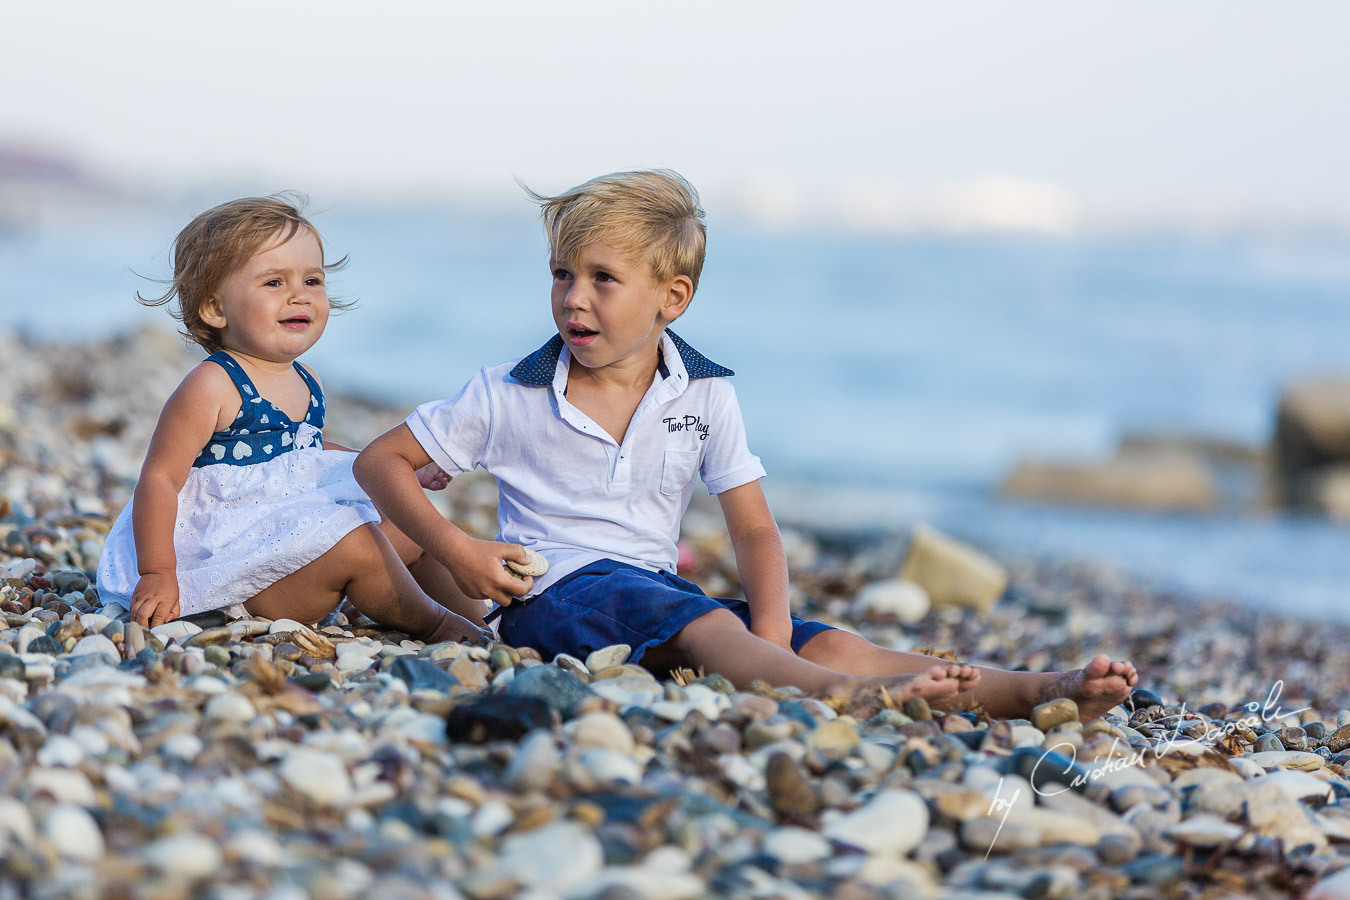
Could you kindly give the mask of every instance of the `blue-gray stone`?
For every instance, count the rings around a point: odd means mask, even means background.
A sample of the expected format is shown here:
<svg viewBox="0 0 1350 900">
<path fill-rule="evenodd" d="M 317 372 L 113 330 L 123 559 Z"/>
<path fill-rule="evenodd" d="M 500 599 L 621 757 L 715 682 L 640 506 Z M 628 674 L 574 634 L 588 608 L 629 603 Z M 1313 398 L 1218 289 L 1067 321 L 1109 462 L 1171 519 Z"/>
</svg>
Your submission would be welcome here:
<svg viewBox="0 0 1350 900">
<path fill-rule="evenodd" d="M 1081 793 L 1087 793 L 1094 785 L 1087 770 L 1064 754 L 1044 750 L 1038 747 L 1021 747 L 1014 750 L 1003 764 L 1004 771 L 1017 774 L 1027 779 L 1039 793 L 1057 793 L 1066 788 Z M 1097 792 L 1104 792 L 1105 788 L 1097 787 Z"/>
<path fill-rule="evenodd" d="M 25 665 L 21 658 L 15 655 L 7 653 L 0 653 L 0 678 L 13 678 L 19 680 L 24 680 L 26 671 Z"/>
<path fill-rule="evenodd" d="M 460 683 L 456 677 L 447 671 L 438 667 L 430 661 L 412 656 L 404 656 L 396 659 L 383 670 L 405 682 L 410 690 L 426 690 L 447 691 Z"/>
<path fill-rule="evenodd" d="M 27 652 L 32 653 L 42 653 L 49 654 L 54 656 L 62 654 L 62 647 L 51 637 L 47 635 L 41 635 L 32 639 L 27 648 Z"/>
<path fill-rule="evenodd" d="M 541 665 L 518 671 L 507 688 L 512 696 L 537 698 L 546 702 L 550 708 L 564 716 L 581 700 L 595 694 L 588 685 L 577 676 L 558 667 L 549 665 Z"/>
<path fill-rule="evenodd" d="M 1185 866 L 1182 858 L 1162 855 L 1147 855 L 1121 867 L 1121 871 L 1136 883 L 1156 885 L 1180 883 L 1185 877 Z"/>
</svg>

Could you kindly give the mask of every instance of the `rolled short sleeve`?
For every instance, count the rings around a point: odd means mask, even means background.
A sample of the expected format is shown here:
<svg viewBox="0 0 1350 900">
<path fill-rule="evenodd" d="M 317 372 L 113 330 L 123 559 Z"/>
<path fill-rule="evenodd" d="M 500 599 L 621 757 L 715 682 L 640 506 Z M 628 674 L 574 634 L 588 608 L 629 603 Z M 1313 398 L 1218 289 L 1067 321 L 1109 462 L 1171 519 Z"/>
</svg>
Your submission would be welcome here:
<svg viewBox="0 0 1350 900">
<path fill-rule="evenodd" d="M 492 405 L 486 370 L 480 370 L 455 397 L 445 400 L 432 401 L 418 406 L 405 422 L 414 436 L 433 461 L 453 477 L 466 473 L 483 464 L 491 435 Z"/>
<path fill-rule="evenodd" d="M 750 452 L 744 424 L 733 387 L 724 377 L 714 380 L 710 411 L 712 417 L 707 444 L 700 467 L 700 476 L 711 494 L 717 494 L 763 478 L 766 473 L 759 458 Z"/>
</svg>

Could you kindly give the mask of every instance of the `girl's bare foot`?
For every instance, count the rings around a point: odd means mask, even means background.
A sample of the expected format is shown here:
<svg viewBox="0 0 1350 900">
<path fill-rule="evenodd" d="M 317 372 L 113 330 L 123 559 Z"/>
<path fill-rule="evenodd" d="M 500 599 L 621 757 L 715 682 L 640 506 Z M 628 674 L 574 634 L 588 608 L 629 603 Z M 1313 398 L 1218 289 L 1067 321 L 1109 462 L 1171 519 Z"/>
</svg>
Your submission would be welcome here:
<svg viewBox="0 0 1350 900">
<path fill-rule="evenodd" d="M 854 703 L 883 689 L 894 703 L 902 704 L 918 696 L 930 701 L 943 700 L 973 689 L 980 679 L 980 672 L 974 666 L 953 663 L 933 666 L 918 674 L 875 678 L 852 678 L 830 693 Z"/>
<path fill-rule="evenodd" d="M 1042 687 L 1039 693 L 1038 703 L 1060 698 L 1073 699 L 1078 706 L 1080 718 L 1084 722 L 1102 715 L 1126 699 L 1138 681 L 1138 673 L 1129 661 L 1113 661 L 1104 654 L 1097 654 L 1082 669 L 1061 673 Z"/>
</svg>

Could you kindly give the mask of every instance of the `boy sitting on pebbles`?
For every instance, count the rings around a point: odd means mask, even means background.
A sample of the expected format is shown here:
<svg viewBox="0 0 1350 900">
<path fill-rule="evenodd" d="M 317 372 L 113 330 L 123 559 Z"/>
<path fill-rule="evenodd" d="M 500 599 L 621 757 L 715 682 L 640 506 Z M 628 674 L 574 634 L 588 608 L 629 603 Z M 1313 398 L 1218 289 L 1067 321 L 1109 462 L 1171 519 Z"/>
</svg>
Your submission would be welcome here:
<svg viewBox="0 0 1350 900">
<path fill-rule="evenodd" d="M 361 452 L 354 469 L 359 482 L 396 525 L 451 571 L 466 594 L 497 602 L 501 637 L 508 644 L 533 647 L 547 659 L 562 652 L 581 657 L 602 646 L 629 643 L 633 660 L 658 672 L 683 665 L 721 673 L 742 689 L 756 679 L 850 701 L 884 688 L 896 702 L 922 696 L 944 708 L 977 702 L 994 717 L 1024 716 L 1038 703 L 1061 696 L 1074 699 L 1084 720 L 1101 714 L 1124 699 L 1137 678 L 1133 665 L 1098 655 L 1083 670 L 1032 674 L 975 667 L 881 648 L 858 635 L 790 614 L 786 560 L 780 535 L 759 483 L 766 472 L 749 448 L 728 369 L 712 362 L 667 328 L 688 309 L 698 285 L 706 245 L 702 214 L 694 188 L 672 171 L 639 171 L 604 175 L 555 197 L 533 196 L 539 202 L 551 250 L 553 338 L 527 357 L 481 370 L 454 398 L 425 404 Z M 746 600 L 712 598 L 675 574 L 680 523 L 692 495 L 696 473 L 721 503 Z M 482 466 L 498 482 L 500 542 L 474 540 L 436 513 L 414 473 L 433 460 L 452 477 Z"/>
</svg>

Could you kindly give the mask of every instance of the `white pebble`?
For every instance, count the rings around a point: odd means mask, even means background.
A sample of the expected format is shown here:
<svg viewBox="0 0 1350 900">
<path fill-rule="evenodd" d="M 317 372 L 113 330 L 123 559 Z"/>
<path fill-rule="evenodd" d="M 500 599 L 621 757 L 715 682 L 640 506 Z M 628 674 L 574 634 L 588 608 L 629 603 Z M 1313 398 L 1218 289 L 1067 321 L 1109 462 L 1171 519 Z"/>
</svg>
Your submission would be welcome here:
<svg viewBox="0 0 1350 900">
<path fill-rule="evenodd" d="M 49 811 L 43 824 L 43 832 L 57 853 L 64 857 L 84 862 L 93 862 L 102 857 L 105 851 L 105 841 L 97 823 L 87 811 L 80 806 L 68 803 L 58 803 Z"/>
<path fill-rule="evenodd" d="M 179 620 L 163 624 L 149 630 L 164 643 L 170 640 L 181 640 L 201 632 L 201 628 L 189 622 Z"/>
<path fill-rule="evenodd" d="M 121 655 L 115 644 L 108 638 L 99 634 L 82 637 L 70 652 L 70 656 L 95 655 L 101 656 L 111 665 L 118 665 L 122 659 Z"/>
<path fill-rule="evenodd" d="M 629 728 L 619 717 L 607 712 L 591 712 L 576 720 L 572 727 L 572 736 L 577 746 L 599 748 L 630 755 L 634 752 L 635 745 Z"/>
<path fill-rule="evenodd" d="M 49 737 L 37 755 L 37 760 L 40 765 L 47 767 L 60 767 L 73 768 L 78 766 L 86 759 L 86 753 L 80 742 L 69 736 L 60 734 L 56 734 Z"/>
<path fill-rule="evenodd" d="M 644 764 L 628 755 L 605 749 L 593 748 L 581 753 L 580 763 L 592 777 L 601 782 L 618 782 L 637 784 L 641 782 L 644 769 Z"/>
<path fill-rule="evenodd" d="M 526 887 L 546 886 L 552 891 L 565 894 L 571 886 L 598 873 L 603 866 L 603 852 L 600 842 L 589 830 L 574 822 L 561 821 L 525 832 L 512 834 L 502 840 L 496 868 L 511 875 Z"/>
<path fill-rule="evenodd" d="M 220 868 L 223 862 L 222 853 L 215 843 L 200 834 L 185 832 L 160 839 L 146 846 L 144 853 L 147 860 L 154 868 L 167 875 L 196 879 L 203 878 L 212 874 Z"/>
<path fill-rule="evenodd" d="M 201 739 L 194 734 L 186 733 L 173 736 L 167 740 L 161 745 L 160 752 L 166 756 L 186 762 L 191 762 L 203 751 L 204 745 Z"/>
<path fill-rule="evenodd" d="M 374 664 L 374 660 L 370 657 L 354 653 L 338 656 L 336 667 L 340 672 L 351 673 L 364 671 L 371 668 Z"/>
<path fill-rule="evenodd" d="M 241 724 L 245 724 L 251 721 L 256 715 L 256 711 L 251 701 L 241 694 L 234 692 L 229 692 L 213 697 L 207 704 L 204 710 L 204 717 L 209 721 L 217 721 Z"/>
<path fill-rule="evenodd" d="M 269 629 L 269 634 L 287 633 L 295 631 L 309 631 L 308 627 L 301 623 L 293 620 L 283 618 L 273 621 Z"/>
<path fill-rule="evenodd" d="M 471 826 L 473 833 L 478 837 L 486 837 L 495 835 L 505 830 L 514 820 L 514 815 L 510 807 L 503 802 L 495 800 L 489 800 L 481 805 L 472 817 Z"/>
<path fill-rule="evenodd" d="M 286 783 L 313 802 L 322 805 L 339 805 L 349 798 L 353 789 L 346 767 L 340 758 L 330 753 L 307 749 L 296 749 L 289 752 L 281 764 L 279 774 Z"/>
<path fill-rule="evenodd" d="M 30 770 L 26 779 L 29 792 L 33 795 L 44 793 L 50 795 L 57 803 L 93 807 L 96 803 L 96 797 L 92 786 L 86 776 L 78 770 L 61 768 L 35 768 Z"/>
<path fill-rule="evenodd" d="M 929 818 L 927 807 L 922 798 L 912 791 L 900 789 L 885 789 L 878 792 L 869 802 L 859 809 L 829 822 L 822 830 L 825 837 L 859 848 L 873 854 L 904 855 L 918 845 L 927 831 Z"/>
<path fill-rule="evenodd" d="M 624 644 L 616 644 L 599 649 L 589 654 L 585 661 L 585 666 L 593 675 L 610 667 L 624 664 L 631 654 L 631 646 Z"/>
<path fill-rule="evenodd" d="M 868 584 L 856 595 L 852 604 L 852 611 L 855 616 L 864 617 L 868 615 L 893 617 L 903 624 L 912 624 L 924 619 L 931 607 L 931 601 L 926 590 L 915 582 L 899 579 L 889 579 Z"/>
<path fill-rule="evenodd" d="M 226 852 L 230 857 L 251 863 L 257 866 L 270 868 L 280 865 L 285 857 L 283 848 L 276 838 L 267 832 L 255 829 L 248 829 L 235 834 L 226 843 Z"/>
<path fill-rule="evenodd" d="M 763 841 L 763 853 L 787 865 L 793 865 L 812 862 L 829 858 L 832 852 L 829 842 L 814 831 L 803 828 L 790 826 L 778 828 L 770 832 Z"/>
<path fill-rule="evenodd" d="M 6 844 L 6 838 L 12 838 L 24 845 L 31 845 L 35 835 L 35 829 L 31 814 L 25 804 L 12 797 L 0 797 L 0 845 Z"/>
</svg>

